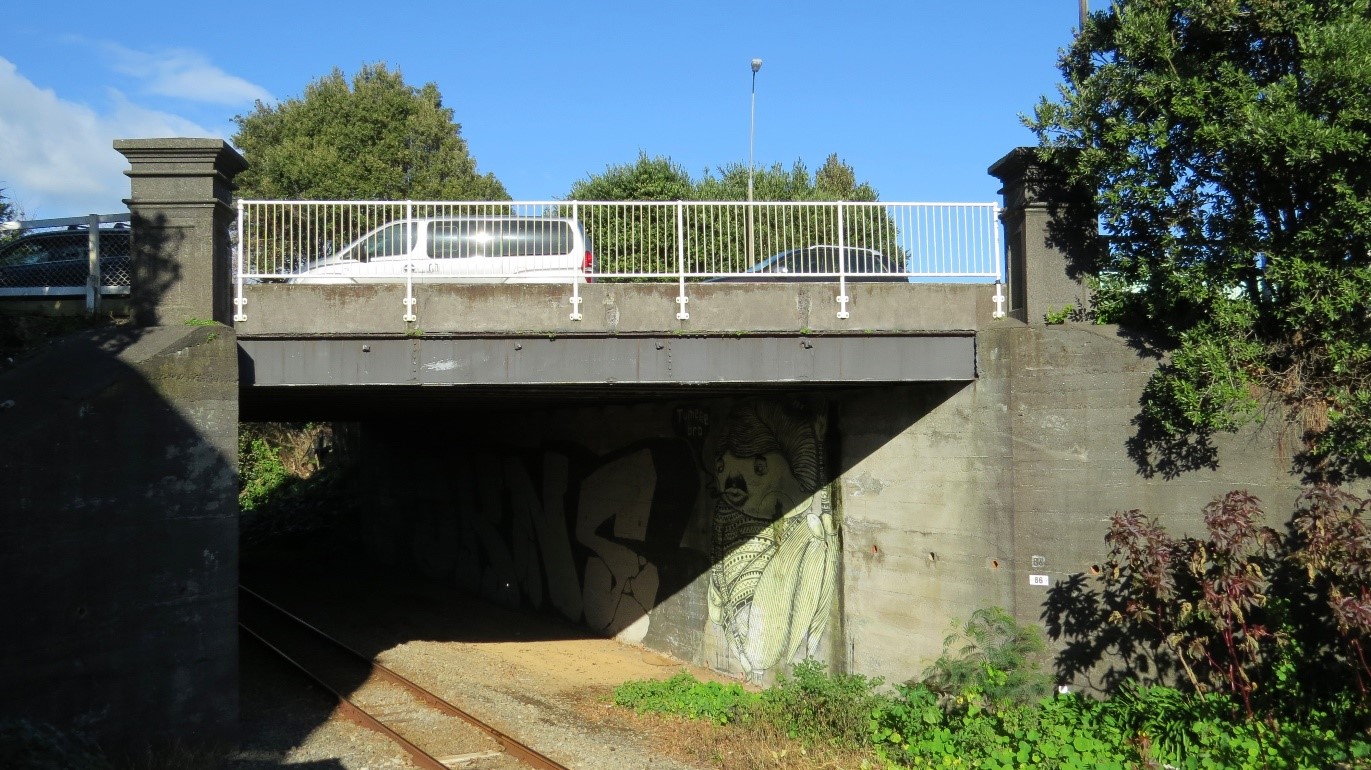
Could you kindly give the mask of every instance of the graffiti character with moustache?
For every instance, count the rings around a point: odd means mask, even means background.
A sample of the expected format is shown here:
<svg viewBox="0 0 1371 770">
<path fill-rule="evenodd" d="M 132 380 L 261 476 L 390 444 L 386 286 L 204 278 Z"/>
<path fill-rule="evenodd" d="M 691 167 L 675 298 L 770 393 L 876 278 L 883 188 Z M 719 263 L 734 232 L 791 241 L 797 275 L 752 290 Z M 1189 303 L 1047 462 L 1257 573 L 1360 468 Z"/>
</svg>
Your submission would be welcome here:
<svg viewBox="0 0 1371 770">
<path fill-rule="evenodd" d="M 757 680 L 779 664 L 817 654 L 819 639 L 826 628 L 835 593 L 840 544 L 829 491 L 824 485 L 823 455 L 825 420 L 770 401 L 746 401 L 735 407 L 728 417 L 714 467 L 716 491 L 709 589 L 710 620 L 720 629 L 748 679 Z"/>
</svg>

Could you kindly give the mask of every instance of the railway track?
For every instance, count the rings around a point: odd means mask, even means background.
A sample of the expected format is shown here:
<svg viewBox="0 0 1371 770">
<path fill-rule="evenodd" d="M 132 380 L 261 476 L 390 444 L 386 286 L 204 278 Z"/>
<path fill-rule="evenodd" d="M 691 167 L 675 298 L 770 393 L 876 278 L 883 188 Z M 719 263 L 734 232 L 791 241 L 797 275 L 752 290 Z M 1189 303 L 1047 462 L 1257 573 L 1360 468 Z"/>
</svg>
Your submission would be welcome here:
<svg viewBox="0 0 1371 770">
<path fill-rule="evenodd" d="M 244 586 L 239 586 L 239 616 L 241 628 L 336 697 L 343 716 L 385 736 L 401 747 L 421 770 L 451 770 L 464 767 L 473 770 L 501 770 L 530 767 L 539 770 L 569 770 L 562 765 L 500 731 L 399 674 L 375 662 Z"/>
</svg>

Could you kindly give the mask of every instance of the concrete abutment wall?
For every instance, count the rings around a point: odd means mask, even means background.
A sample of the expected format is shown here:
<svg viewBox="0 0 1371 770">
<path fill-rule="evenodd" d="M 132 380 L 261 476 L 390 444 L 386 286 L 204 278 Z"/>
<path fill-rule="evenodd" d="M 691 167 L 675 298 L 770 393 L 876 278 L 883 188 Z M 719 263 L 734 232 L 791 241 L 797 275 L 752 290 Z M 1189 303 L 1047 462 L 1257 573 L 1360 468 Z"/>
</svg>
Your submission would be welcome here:
<svg viewBox="0 0 1371 770">
<path fill-rule="evenodd" d="M 228 190 L 243 160 L 220 140 L 177 139 L 116 142 L 131 160 L 136 322 L 67 337 L 0 373 L 0 594 L 10 620 L 0 641 L 0 721 L 20 718 L 85 731 L 110 750 L 140 753 L 152 743 L 222 743 L 234 740 L 238 717 L 237 534 L 238 349 L 228 313 Z"/>
</svg>

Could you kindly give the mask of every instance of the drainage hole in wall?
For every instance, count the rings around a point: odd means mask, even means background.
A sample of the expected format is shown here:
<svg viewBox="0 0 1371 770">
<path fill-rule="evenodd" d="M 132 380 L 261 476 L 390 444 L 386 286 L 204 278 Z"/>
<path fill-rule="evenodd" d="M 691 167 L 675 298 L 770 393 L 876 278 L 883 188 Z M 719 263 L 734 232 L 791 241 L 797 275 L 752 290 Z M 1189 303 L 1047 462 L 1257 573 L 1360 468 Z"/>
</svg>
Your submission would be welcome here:
<svg viewBox="0 0 1371 770">
<path fill-rule="evenodd" d="M 74 616 L 79 619 L 83 619 L 87 616 L 88 612 L 87 608 L 84 606 L 78 606 L 74 612 Z"/>
<path fill-rule="evenodd" d="M 937 561 L 937 556 L 935 552 L 929 552 L 928 556 L 928 560 L 932 563 Z"/>
<path fill-rule="evenodd" d="M 1089 567 L 1089 571 L 1092 576 L 1099 576 L 1102 572 L 1101 567 L 1097 564 L 1093 564 Z"/>
<path fill-rule="evenodd" d="M 1000 567 L 1000 563 L 998 559 L 993 559 L 989 562 L 992 569 L 997 569 Z"/>
<path fill-rule="evenodd" d="M 874 555 L 875 554 L 879 552 L 877 546 L 873 544 L 871 547 L 871 551 Z"/>
</svg>

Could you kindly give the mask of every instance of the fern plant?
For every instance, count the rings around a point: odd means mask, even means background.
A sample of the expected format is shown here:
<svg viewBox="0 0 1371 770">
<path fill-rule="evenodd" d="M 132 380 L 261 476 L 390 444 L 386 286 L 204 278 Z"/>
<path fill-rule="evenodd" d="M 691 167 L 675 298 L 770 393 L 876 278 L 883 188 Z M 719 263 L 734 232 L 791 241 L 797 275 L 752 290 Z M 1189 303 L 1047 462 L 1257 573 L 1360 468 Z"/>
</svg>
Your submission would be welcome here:
<svg viewBox="0 0 1371 770">
<path fill-rule="evenodd" d="M 922 683 L 945 696 L 975 694 L 987 705 L 1003 703 L 1033 703 L 1048 695 L 1052 689 L 1052 679 L 1043 669 L 1046 656 L 1046 646 L 1041 631 L 1035 627 L 1021 627 L 1006 610 L 997 606 L 976 610 L 964 625 L 954 624 L 953 632 L 944 640 L 943 654 L 923 672 Z"/>
</svg>

